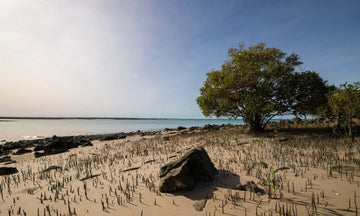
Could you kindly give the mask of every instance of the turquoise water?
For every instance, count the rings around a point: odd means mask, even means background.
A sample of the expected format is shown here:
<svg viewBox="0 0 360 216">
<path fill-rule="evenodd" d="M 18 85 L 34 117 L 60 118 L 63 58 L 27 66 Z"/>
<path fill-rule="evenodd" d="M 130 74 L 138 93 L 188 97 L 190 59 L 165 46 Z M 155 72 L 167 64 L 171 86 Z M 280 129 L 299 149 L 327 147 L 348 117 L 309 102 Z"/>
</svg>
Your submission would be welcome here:
<svg viewBox="0 0 360 216">
<path fill-rule="evenodd" d="M 245 123 L 241 120 L 211 119 L 189 119 L 155 120 L 125 120 L 103 119 L 92 119 L 90 120 L 80 119 L 11 119 L 7 119 L 3 121 L 0 120 L 0 140 L 13 141 L 24 139 L 33 139 L 39 137 L 47 137 L 55 135 L 60 136 L 75 135 L 98 134 L 122 132 L 128 132 L 140 130 L 144 131 L 155 130 L 162 130 L 166 128 L 176 128 L 180 126 L 186 127 L 199 126 L 203 126 L 209 124 L 213 124 L 220 125 L 225 124 L 242 125 Z"/>
</svg>

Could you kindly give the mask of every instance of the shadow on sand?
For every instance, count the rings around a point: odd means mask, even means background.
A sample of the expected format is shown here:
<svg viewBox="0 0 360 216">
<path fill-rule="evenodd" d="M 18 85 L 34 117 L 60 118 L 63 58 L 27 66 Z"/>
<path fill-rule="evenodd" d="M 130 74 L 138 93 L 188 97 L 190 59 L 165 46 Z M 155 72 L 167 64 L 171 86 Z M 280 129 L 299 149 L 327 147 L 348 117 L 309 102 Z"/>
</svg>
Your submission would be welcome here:
<svg viewBox="0 0 360 216">
<path fill-rule="evenodd" d="M 186 191 L 171 193 L 172 195 L 177 196 L 184 196 L 192 200 L 210 199 L 213 195 L 213 192 L 217 190 L 219 187 L 227 189 L 232 189 L 238 184 L 240 184 L 240 176 L 231 172 L 227 170 L 218 170 L 218 174 L 215 177 L 214 181 L 208 182 L 197 182 L 194 188 L 190 191 Z"/>
</svg>

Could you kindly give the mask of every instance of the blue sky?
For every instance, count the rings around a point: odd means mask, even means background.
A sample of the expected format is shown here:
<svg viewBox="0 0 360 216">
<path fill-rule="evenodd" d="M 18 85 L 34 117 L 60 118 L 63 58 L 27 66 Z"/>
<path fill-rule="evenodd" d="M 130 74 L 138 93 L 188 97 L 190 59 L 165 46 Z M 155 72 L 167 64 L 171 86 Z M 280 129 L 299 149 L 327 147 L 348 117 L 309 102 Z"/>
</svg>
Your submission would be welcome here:
<svg viewBox="0 0 360 216">
<path fill-rule="evenodd" d="M 0 0 L 0 116 L 89 116 L 120 117 L 162 117 L 203 118 L 195 100 L 199 95 L 199 89 L 204 81 L 206 72 L 219 68 L 224 62 L 228 48 L 236 46 L 242 41 L 249 45 L 264 42 L 270 47 L 276 47 L 288 53 L 298 53 L 304 63 L 303 69 L 316 71 L 331 84 L 360 81 L 360 1 L 248 1 L 234 0 L 218 1 L 208 0 L 204 1 L 134 0 L 53 0 Z"/>
</svg>

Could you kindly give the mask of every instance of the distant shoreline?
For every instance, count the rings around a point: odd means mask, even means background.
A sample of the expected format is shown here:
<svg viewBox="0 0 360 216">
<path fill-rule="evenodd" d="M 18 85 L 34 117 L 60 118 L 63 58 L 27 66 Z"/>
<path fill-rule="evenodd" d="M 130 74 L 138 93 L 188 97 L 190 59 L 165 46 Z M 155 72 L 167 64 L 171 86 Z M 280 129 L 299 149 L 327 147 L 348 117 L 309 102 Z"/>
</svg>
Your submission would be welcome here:
<svg viewBox="0 0 360 216">
<path fill-rule="evenodd" d="M 0 121 L 7 120 L 13 120 L 11 119 L 20 120 L 69 120 L 228 120 L 230 119 L 222 118 L 173 118 L 147 118 L 127 117 L 1 117 L 0 115 Z M 240 118 L 236 120 L 241 120 Z"/>
<path fill-rule="evenodd" d="M 60 120 L 67 119 L 72 120 L 70 119 L 85 120 L 194 120 L 192 119 L 173 118 L 142 118 L 124 117 L 0 117 L 0 119 L 7 119 L 5 120 L 12 119 L 25 119 L 44 120 Z"/>
</svg>

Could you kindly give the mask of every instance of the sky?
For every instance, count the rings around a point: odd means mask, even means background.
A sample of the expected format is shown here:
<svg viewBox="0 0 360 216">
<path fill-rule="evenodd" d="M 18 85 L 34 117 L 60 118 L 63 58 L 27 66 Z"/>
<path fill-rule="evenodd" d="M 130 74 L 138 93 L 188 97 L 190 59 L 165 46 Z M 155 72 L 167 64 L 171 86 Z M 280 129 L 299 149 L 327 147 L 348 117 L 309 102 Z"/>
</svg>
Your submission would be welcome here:
<svg viewBox="0 0 360 216">
<path fill-rule="evenodd" d="M 196 98 L 200 95 L 199 90 L 206 78 L 206 73 L 214 69 L 220 69 L 226 58 L 227 49 L 236 47 L 241 41 L 250 46 L 264 41 L 268 47 L 276 47 L 289 54 L 297 53 L 303 62 L 302 70 L 314 70 L 330 84 L 338 85 L 342 83 L 360 81 L 360 0 L 334 1 L 329 0 L 307 1 L 291 1 L 199 0 L 30 0 L 0 0 L 0 116 L 125 117 L 198 118 L 204 118 L 196 102 Z"/>
</svg>

